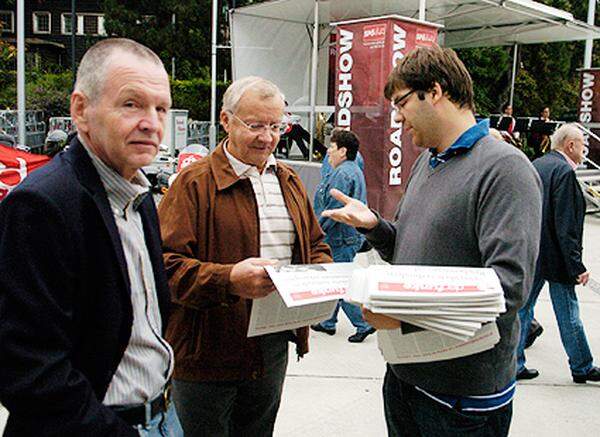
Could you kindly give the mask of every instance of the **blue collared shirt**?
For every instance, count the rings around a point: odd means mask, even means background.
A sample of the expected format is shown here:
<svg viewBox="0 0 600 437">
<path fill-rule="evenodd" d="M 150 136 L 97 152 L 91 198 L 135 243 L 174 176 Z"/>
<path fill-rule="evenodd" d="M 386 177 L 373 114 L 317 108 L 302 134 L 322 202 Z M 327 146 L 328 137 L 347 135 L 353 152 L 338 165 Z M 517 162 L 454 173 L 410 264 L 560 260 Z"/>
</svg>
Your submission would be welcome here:
<svg viewBox="0 0 600 437">
<path fill-rule="evenodd" d="M 484 119 L 464 132 L 449 148 L 440 153 L 439 154 L 435 148 L 430 148 L 431 155 L 429 163 L 431 168 L 435 168 L 440 164 L 445 163 L 453 157 L 467 152 L 473 147 L 475 143 L 485 136 L 489 134 L 489 119 Z"/>
</svg>

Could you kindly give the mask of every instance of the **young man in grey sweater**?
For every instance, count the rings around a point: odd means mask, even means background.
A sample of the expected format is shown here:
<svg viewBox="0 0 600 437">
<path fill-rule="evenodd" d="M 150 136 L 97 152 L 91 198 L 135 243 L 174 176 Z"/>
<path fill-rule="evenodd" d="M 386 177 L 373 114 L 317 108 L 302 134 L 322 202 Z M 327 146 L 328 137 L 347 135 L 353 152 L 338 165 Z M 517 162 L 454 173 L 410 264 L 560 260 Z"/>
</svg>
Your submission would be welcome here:
<svg viewBox="0 0 600 437">
<path fill-rule="evenodd" d="M 394 264 L 412 264 L 450 266 L 491 267 L 495 270 L 503 287 L 507 310 L 496 321 L 501 338 L 494 348 L 477 354 L 444 361 L 413 364 L 388 365 L 383 388 L 386 419 L 390 436 L 507 436 L 512 415 L 512 400 L 515 388 L 515 350 L 519 337 L 519 321 L 517 313 L 527 297 L 533 278 L 535 261 L 538 253 L 542 198 L 540 181 L 532 166 L 520 151 L 490 136 L 487 120 L 477 123 L 474 117 L 472 81 L 465 67 L 452 50 L 433 47 L 413 50 L 394 68 L 386 86 L 385 95 L 395 106 L 396 118 L 411 135 L 415 145 L 426 148 L 415 163 L 394 224 L 387 221 L 361 203 L 338 192 L 331 193 L 345 205 L 340 209 L 325 211 L 323 215 L 360 228 L 384 259 Z M 397 320 L 365 311 L 366 318 L 376 329 L 394 329 L 401 326 Z"/>
</svg>

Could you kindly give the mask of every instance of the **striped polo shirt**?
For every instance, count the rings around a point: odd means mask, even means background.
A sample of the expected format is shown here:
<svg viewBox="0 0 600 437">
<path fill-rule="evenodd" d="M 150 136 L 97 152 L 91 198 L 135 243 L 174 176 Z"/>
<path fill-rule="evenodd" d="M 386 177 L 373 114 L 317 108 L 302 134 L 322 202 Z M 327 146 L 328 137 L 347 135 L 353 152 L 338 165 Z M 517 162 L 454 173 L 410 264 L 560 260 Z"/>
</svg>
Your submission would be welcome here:
<svg viewBox="0 0 600 437">
<path fill-rule="evenodd" d="M 237 176 L 241 179 L 249 179 L 252 185 L 258 209 L 260 237 L 260 257 L 278 260 L 283 264 L 290 264 L 292 259 L 292 251 L 296 238 L 296 234 L 294 226 L 284 201 L 279 181 L 276 174 L 277 161 L 273 155 L 269 156 L 263 172 L 259 173 L 257 167 L 246 164 L 234 157 L 227 149 L 228 143 L 226 141 L 224 150 L 230 164 Z"/>
<path fill-rule="evenodd" d="M 119 234 L 126 262 L 130 285 L 133 316 L 133 324 L 128 345 L 105 394 L 103 404 L 110 406 L 125 406 L 141 404 L 153 399 L 161 393 L 173 370 L 174 359 L 171 347 L 162 337 L 162 321 L 156 291 L 153 268 L 147 249 L 141 216 L 137 210 L 144 196 L 148 195 L 150 184 L 141 171 L 137 172 L 130 182 L 107 165 L 90 150 L 80 138 L 82 143 L 99 175 L 106 192 Z"/>
</svg>

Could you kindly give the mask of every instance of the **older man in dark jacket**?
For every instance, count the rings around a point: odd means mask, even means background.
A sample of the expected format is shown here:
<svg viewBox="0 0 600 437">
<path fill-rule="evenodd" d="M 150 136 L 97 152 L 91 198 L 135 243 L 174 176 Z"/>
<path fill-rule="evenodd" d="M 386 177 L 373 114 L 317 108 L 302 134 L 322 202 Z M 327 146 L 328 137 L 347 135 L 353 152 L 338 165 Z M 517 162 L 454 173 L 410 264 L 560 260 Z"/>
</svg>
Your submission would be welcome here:
<svg viewBox="0 0 600 437">
<path fill-rule="evenodd" d="M 552 150 L 541 158 L 536 159 L 533 163 L 543 182 L 544 198 L 541 239 L 535 279 L 528 301 L 519 313 L 521 321 L 521 337 L 518 349 L 518 370 L 517 379 L 533 379 L 539 375 L 537 369 L 526 369 L 524 350 L 528 330 L 533 316 L 535 304 L 544 282 L 548 281 L 551 299 L 557 320 L 562 342 L 569 359 L 569 364 L 574 382 L 600 381 L 600 368 L 593 366 L 593 359 L 579 315 L 578 301 L 575 292 L 575 284 L 585 285 L 589 278 L 589 273 L 582 262 L 582 239 L 585 208 L 584 198 L 575 176 L 574 169 L 582 162 L 584 154 L 584 134 L 573 124 L 567 124 L 558 129 L 551 138 Z"/>
</svg>

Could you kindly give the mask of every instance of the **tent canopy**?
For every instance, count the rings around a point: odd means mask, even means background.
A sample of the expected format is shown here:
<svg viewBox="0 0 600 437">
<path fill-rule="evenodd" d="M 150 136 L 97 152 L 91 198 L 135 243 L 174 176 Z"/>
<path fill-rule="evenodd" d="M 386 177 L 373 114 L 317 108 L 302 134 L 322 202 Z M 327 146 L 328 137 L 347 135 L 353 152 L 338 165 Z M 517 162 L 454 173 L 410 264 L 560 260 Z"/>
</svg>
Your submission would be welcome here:
<svg viewBox="0 0 600 437">
<path fill-rule="evenodd" d="M 304 115 L 303 120 L 309 120 L 310 132 L 315 125 L 315 112 L 332 111 L 333 107 L 327 106 L 330 63 L 330 35 L 334 28 L 333 24 L 345 21 L 393 15 L 418 19 L 420 0 L 306 0 L 274 0 L 234 9 L 230 12 L 233 74 L 234 79 L 252 75 L 264 77 L 279 85 L 286 96 L 291 111 Z M 600 28 L 575 19 L 571 13 L 528 0 L 425 0 L 425 21 L 443 26 L 438 31 L 440 45 L 455 48 L 557 42 L 600 38 Z M 315 7 L 318 13 L 318 32 L 314 31 Z M 317 50 L 313 50 L 314 34 L 318 35 Z"/>
<path fill-rule="evenodd" d="M 591 38 L 600 38 L 600 28 L 588 24 L 574 19 L 573 15 L 565 11 L 527 0 L 426 0 L 425 20 L 445 26 L 440 31 L 443 45 L 454 48 L 541 43 L 580 40 Z M 327 24 L 342 21 L 386 15 L 398 15 L 417 19 L 419 15 L 419 0 L 319 0 L 319 24 Z M 276 0 L 234 9 L 234 15 L 243 15 L 301 24 L 313 24 L 315 0 Z"/>
</svg>

